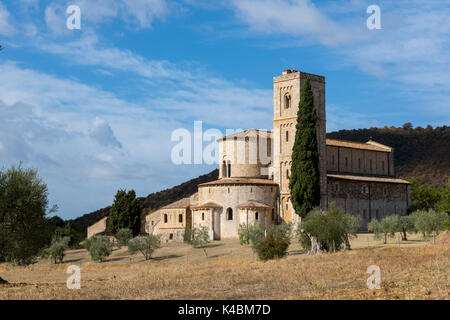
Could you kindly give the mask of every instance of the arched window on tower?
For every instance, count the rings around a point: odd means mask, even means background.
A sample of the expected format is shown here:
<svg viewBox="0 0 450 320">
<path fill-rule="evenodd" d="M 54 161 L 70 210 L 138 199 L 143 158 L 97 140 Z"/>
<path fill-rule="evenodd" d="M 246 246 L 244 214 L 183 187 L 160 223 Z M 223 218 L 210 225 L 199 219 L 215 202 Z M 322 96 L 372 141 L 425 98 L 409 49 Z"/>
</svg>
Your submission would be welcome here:
<svg viewBox="0 0 450 320">
<path fill-rule="evenodd" d="M 227 175 L 227 166 L 225 161 L 223 161 L 222 166 L 222 173 L 223 177 L 225 177 L 226 179 Z"/>
<path fill-rule="evenodd" d="M 230 178 L 231 176 L 231 163 L 232 162 L 228 161 L 227 168 L 227 177 Z"/>
<path fill-rule="evenodd" d="M 258 212 L 255 212 L 255 220 L 258 220 L 259 216 Z"/>
<path fill-rule="evenodd" d="M 286 131 L 286 142 L 290 141 L 289 140 L 289 131 Z"/>
<path fill-rule="evenodd" d="M 288 94 L 285 95 L 284 104 L 286 109 L 290 108 L 291 104 L 291 96 Z"/>
<path fill-rule="evenodd" d="M 233 212 L 232 208 L 228 208 L 227 211 L 227 220 L 233 220 Z"/>
</svg>

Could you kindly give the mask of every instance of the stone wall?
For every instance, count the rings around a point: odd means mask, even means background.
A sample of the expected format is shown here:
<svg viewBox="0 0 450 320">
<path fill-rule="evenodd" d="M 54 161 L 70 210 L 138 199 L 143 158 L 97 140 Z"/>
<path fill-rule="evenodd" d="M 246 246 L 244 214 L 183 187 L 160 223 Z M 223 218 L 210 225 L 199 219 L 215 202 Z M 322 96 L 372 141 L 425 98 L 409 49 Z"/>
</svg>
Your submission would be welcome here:
<svg viewBox="0 0 450 320">
<path fill-rule="evenodd" d="M 407 209 L 410 204 L 409 193 L 409 185 L 405 183 L 390 183 L 347 180 L 342 179 L 328 178 L 328 198 L 330 202 L 334 202 L 346 211 L 352 214 L 361 216 L 363 220 L 363 230 L 367 230 L 367 225 L 371 219 L 381 219 L 387 216 L 396 214 L 401 215 L 405 215 Z"/>
<path fill-rule="evenodd" d="M 163 242 L 170 241 L 182 241 L 183 239 L 184 230 L 187 228 L 191 228 L 191 212 L 190 208 L 174 208 L 168 209 L 163 208 L 159 210 L 149 214 L 146 216 L 145 229 L 146 233 L 151 234 L 160 235 Z"/>
<path fill-rule="evenodd" d="M 217 203 L 221 208 L 217 208 L 209 211 L 203 210 L 195 211 L 193 218 L 193 225 L 195 226 L 200 223 L 213 229 L 213 223 L 212 219 L 217 222 L 216 227 L 220 225 L 220 238 L 237 237 L 239 224 L 244 223 L 241 220 L 238 207 L 246 202 L 253 201 L 259 202 L 269 206 L 269 213 L 273 208 L 276 216 L 278 214 L 277 201 L 279 189 L 277 185 L 256 185 L 234 184 L 229 185 L 205 186 L 199 186 L 199 203 L 201 204 L 210 201 Z M 233 218 L 229 220 L 226 213 L 229 207 L 233 213 Z M 207 220 L 203 222 L 199 222 L 199 217 L 201 217 L 201 212 L 204 212 Z"/>
<path fill-rule="evenodd" d="M 271 162 L 272 152 L 272 146 L 271 133 L 265 134 L 263 135 L 255 134 L 256 130 L 249 130 L 248 136 L 245 131 L 237 136 L 232 136 L 224 140 L 220 139 L 218 140 L 219 146 L 220 162 L 219 169 L 219 179 L 226 178 L 226 167 L 227 163 L 231 163 L 231 178 L 240 178 L 244 177 L 249 178 L 268 178 L 268 170 L 261 170 L 264 168 L 268 168 Z"/>
<path fill-rule="evenodd" d="M 394 171 L 389 167 L 393 167 L 393 163 L 390 152 L 385 152 L 366 150 L 362 150 L 354 148 L 339 147 L 333 146 L 327 146 L 327 168 L 328 172 L 334 172 L 367 175 L 393 176 Z"/>
<path fill-rule="evenodd" d="M 103 218 L 94 224 L 88 227 L 87 232 L 87 238 L 89 238 L 96 235 L 103 235 L 107 234 L 108 230 L 109 217 L 105 217 Z"/>
</svg>

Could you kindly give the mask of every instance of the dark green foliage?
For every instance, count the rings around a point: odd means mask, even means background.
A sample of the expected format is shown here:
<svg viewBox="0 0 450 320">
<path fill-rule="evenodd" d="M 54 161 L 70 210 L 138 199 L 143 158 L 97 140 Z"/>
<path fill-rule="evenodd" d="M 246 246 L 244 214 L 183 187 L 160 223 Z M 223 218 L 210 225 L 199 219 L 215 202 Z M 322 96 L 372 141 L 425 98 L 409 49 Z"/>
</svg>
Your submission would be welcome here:
<svg viewBox="0 0 450 320">
<path fill-rule="evenodd" d="M 85 246 L 89 253 L 90 253 L 92 260 L 98 262 L 102 262 L 112 253 L 112 249 L 113 245 L 108 236 L 93 236 L 85 241 Z"/>
<path fill-rule="evenodd" d="M 124 246 L 128 246 L 128 242 L 133 238 L 133 234 L 131 230 L 126 228 L 121 228 L 116 234 L 117 244 L 119 248 L 123 247 Z"/>
<path fill-rule="evenodd" d="M 186 228 L 184 233 L 183 236 L 183 241 L 186 243 L 191 244 L 192 242 L 193 237 L 194 233 L 194 230 L 190 228 Z"/>
<path fill-rule="evenodd" d="M 292 168 L 290 176 L 289 185 L 291 192 L 291 201 L 296 213 L 303 217 L 314 208 L 320 205 L 320 186 L 319 157 L 316 128 L 317 116 L 313 101 L 313 95 L 309 79 L 306 79 L 303 85 L 301 95 L 297 117 L 296 134 L 292 152 Z"/>
<path fill-rule="evenodd" d="M 443 185 L 447 183 L 450 172 L 450 149 L 447 142 L 450 141 L 450 127 L 446 126 L 437 127 L 433 128 L 429 126 L 426 128 L 417 127 L 413 129 L 405 129 L 401 127 L 391 127 L 347 130 L 343 130 L 336 132 L 327 133 L 327 138 L 346 140 L 358 142 L 366 142 L 371 138 L 376 141 L 394 148 L 394 160 L 396 173 L 402 177 L 411 178 L 422 176 L 422 182 L 426 184 L 437 185 Z"/>
<path fill-rule="evenodd" d="M 282 236 L 282 232 L 268 232 L 266 237 L 258 243 L 256 249 L 259 259 L 266 261 L 272 259 L 279 259 L 285 257 L 287 254 L 287 250 L 289 246 L 290 242 L 286 237 Z"/>
<path fill-rule="evenodd" d="M 54 237 L 49 247 L 43 250 L 42 254 L 40 255 L 44 258 L 50 258 L 53 262 L 54 264 L 61 263 L 62 263 L 65 255 L 65 252 L 68 248 L 69 243 L 70 239 L 69 237 Z"/>
<path fill-rule="evenodd" d="M 362 221 L 360 217 L 357 217 L 347 213 L 341 208 L 336 206 L 334 203 L 330 203 L 328 210 L 322 212 L 317 208 L 311 211 L 302 221 L 297 230 L 297 236 L 303 248 L 307 250 L 311 250 L 311 239 L 307 234 L 314 236 L 320 246 L 320 250 L 328 252 L 341 250 L 348 241 L 349 237 L 356 236 L 357 231 L 361 226 Z"/>
<path fill-rule="evenodd" d="M 41 250 L 44 247 L 50 243 L 52 235 L 52 228 L 46 217 L 46 212 L 48 205 L 48 193 L 46 184 L 39 178 L 36 170 L 13 166 L 5 171 L 0 171 L 0 261 L 4 260 L 23 265 L 31 263 Z M 57 211 L 55 206 L 50 212 Z"/>
<path fill-rule="evenodd" d="M 409 212 L 413 212 L 419 210 L 423 210 L 436 209 L 440 202 L 441 198 L 441 194 L 440 190 L 434 187 L 423 184 L 421 184 L 421 178 L 415 179 L 410 179 L 411 185 L 411 197 L 412 205 L 409 209 Z"/>
<path fill-rule="evenodd" d="M 135 191 L 131 189 L 128 193 L 124 190 L 119 190 L 116 194 L 115 198 L 114 203 L 111 208 L 110 214 L 109 225 L 109 231 L 115 235 L 120 229 L 125 228 L 132 230 L 134 236 L 138 235 L 140 231 L 140 223 L 141 213 L 139 201 L 136 197 Z"/>
<path fill-rule="evenodd" d="M 440 191 L 440 201 L 437 203 L 436 210 L 440 212 L 445 212 L 450 215 L 450 182 L 444 186 L 439 189 Z"/>
<path fill-rule="evenodd" d="M 154 235 L 146 235 L 148 236 L 143 236 L 132 238 L 134 239 L 129 240 L 128 245 L 128 249 L 131 254 L 135 254 L 137 252 L 141 252 L 146 260 L 149 260 L 156 249 L 160 248 L 160 239 L 158 236 Z"/>
<path fill-rule="evenodd" d="M 80 242 L 85 239 L 84 238 L 83 234 L 79 232 L 75 229 L 73 228 L 71 223 L 67 222 L 66 224 L 61 227 L 60 226 L 56 227 L 54 231 L 54 235 L 57 237 L 68 237 L 69 241 L 68 246 L 72 248 L 80 247 L 79 246 Z"/>
<path fill-rule="evenodd" d="M 279 225 L 271 225 L 267 228 L 266 233 L 266 237 L 261 237 L 256 244 L 256 251 L 260 260 L 266 261 L 272 259 L 277 259 L 285 257 L 287 254 L 287 250 L 289 246 L 291 241 L 292 225 L 284 223 Z"/>
</svg>

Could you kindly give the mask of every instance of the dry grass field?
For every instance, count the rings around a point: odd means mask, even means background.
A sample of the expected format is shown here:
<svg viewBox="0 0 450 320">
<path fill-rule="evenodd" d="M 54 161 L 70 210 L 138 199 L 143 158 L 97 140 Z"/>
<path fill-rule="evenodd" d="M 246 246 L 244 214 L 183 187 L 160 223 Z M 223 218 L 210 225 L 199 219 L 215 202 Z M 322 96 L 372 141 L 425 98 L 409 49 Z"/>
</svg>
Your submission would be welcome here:
<svg viewBox="0 0 450 320">
<path fill-rule="evenodd" d="M 361 234 L 352 241 L 353 250 L 314 256 L 307 256 L 296 242 L 291 245 L 288 256 L 280 260 L 262 262 L 255 259 L 249 246 L 240 246 L 237 239 L 212 242 L 208 248 L 208 260 L 201 249 L 195 249 L 180 243 L 165 244 L 162 248 L 156 251 L 152 260 L 146 262 L 140 254 L 130 256 L 125 248 L 115 250 L 105 263 L 93 263 L 85 249 L 68 251 L 63 264 L 53 265 L 44 260 L 28 267 L 0 265 L 0 276 L 9 283 L 0 284 L 0 299 L 446 299 L 450 299 L 449 270 L 450 244 L 448 231 L 438 239 L 436 246 L 412 234 L 407 242 L 390 239 L 386 246 L 380 241 L 374 241 L 371 234 Z M 69 290 L 66 286 L 66 269 L 71 263 L 81 267 L 81 290 Z M 381 272 L 381 290 L 367 290 L 366 281 L 369 276 L 366 272 L 368 265 L 379 265 Z"/>
</svg>

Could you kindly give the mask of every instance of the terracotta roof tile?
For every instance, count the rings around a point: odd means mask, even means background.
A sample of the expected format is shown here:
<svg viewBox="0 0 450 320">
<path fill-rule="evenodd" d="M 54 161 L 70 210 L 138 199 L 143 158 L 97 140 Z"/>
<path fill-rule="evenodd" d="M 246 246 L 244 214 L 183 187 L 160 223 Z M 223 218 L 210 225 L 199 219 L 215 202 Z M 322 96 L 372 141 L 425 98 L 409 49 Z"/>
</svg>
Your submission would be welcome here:
<svg viewBox="0 0 450 320">
<path fill-rule="evenodd" d="M 359 176 L 349 175 L 331 174 L 327 174 L 327 177 L 330 178 L 341 179 L 357 181 L 375 182 L 396 183 L 405 184 L 409 184 L 411 183 L 405 180 L 396 178 L 378 177 Z"/>
<path fill-rule="evenodd" d="M 225 178 L 221 179 L 201 184 L 198 186 L 219 185 L 227 185 L 238 184 L 267 185 L 278 185 L 272 180 L 265 179 L 251 178 Z"/>
<path fill-rule="evenodd" d="M 271 207 L 267 205 L 256 201 L 249 201 L 249 202 L 239 205 L 238 208 L 268 208 Z"/>
<path fill-rule="evenodd" d="M 361 143 L 348 141 L 331 139 L 326 139 L 326 145 L 329 146 L 347 147 L 348 148 L 359 149 L 375 151 L 386 152 L 391 152 L 392 148 L 389 147 L 381 144 L 374 141 L 369 141 L 365 143 Z"/>
</svg>

